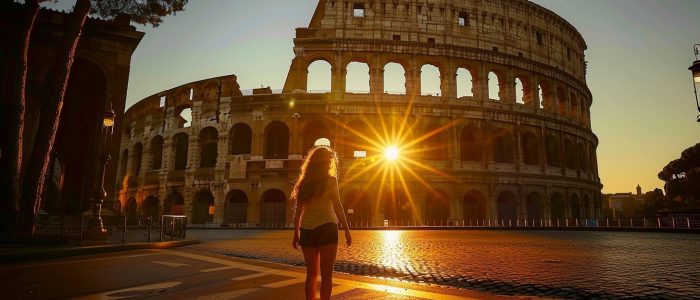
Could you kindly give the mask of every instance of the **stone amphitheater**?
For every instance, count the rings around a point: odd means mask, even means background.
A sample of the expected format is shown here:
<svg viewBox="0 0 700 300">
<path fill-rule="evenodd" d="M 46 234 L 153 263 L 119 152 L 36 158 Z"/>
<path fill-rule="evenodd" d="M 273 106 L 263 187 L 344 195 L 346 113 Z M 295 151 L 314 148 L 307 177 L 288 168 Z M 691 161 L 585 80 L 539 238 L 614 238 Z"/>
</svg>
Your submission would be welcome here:
<svg viewBox="0 0 700 300">
<path fill-rule="evenodd" d="M 185 84 L 143 99 L 126 111 L 118 171 L 116 207 L 131 217 L 171 214 L 187 214 L 192 225 L 281 227 L 292 223 L 294 203 L 288 197 L 306 151 L 318 141 L 329 142 L 337 150 L 340 161 L 341 196 L 352 226 L 412 225 L 483 224 L 489 219 L 502 225 L 538 220 L 591 218 L 600 215 L 601 184 L 598 176 L 596 150 L 599 141 L 591 129 L 590 112 L 593 97 L 586 83 L 586 43 L 575 27 L 548 9 L 525 0 L 320 0 L 307 28 L 296 28 L 294 55 L 284 87 L 280 93 L 264 88 L 242 93 L 234 74 Z M 329 91 L 310 90 L 310 65 L 326 65 Z M 349 72 L 359 66 L 366 91 L 349 91 Z M 389 161 L 382 155 L 385 147 L 396 146 L 400 152 L 398 161 Z M 432 81 L 440 87 L 433 91 L 424 83 Z M 399 83 L 396 91 L 389 91 L 389 82 Z"/>
</svg>

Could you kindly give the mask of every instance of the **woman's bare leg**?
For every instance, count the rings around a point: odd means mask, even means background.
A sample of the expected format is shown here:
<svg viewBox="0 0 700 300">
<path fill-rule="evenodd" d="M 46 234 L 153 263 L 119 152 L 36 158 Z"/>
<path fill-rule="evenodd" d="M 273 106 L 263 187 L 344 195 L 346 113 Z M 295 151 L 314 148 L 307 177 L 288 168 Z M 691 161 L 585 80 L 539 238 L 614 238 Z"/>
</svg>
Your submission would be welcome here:
<svg viewBox="0 0 700 300">
<path fill-rule="evenodd" d="M 321 284 L 321 299 L 324 300 L 330 299 L 332 290 L 332 275 L 334 268 L 335 261 L 337 252 L 337 244 L 333 244 L 331 245 L 327 245 L 320 247 L 320 254 Z"/>
<path fill-rule="evenodd" d="M 316 247 L 302 247 L 302 251 L 305 259 L 306 264 L 307 274 L 305 285 L 305 295 L 307 300 L 314 300 L 316 296 L 317 286 L 317 279 L 319 274 L 319 270 L 320 248 Z"/>
</svg>

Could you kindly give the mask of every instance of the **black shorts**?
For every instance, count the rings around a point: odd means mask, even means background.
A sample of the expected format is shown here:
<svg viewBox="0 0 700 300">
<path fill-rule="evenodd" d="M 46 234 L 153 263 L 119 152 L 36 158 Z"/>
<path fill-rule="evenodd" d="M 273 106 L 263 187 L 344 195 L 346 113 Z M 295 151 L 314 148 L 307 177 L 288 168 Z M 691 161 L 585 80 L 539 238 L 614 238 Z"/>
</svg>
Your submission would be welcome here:
<svg viewBox="0 0 700 300">
<path fill-rule="evenodd" d="M 300 242 L 299 242 L 302 247 L 318 247 L 326 245 L 338 244 L 338 224 L 330 222 L 318 226 L 314 229 L 310 229 L 300 228 Z"/>
</svg>

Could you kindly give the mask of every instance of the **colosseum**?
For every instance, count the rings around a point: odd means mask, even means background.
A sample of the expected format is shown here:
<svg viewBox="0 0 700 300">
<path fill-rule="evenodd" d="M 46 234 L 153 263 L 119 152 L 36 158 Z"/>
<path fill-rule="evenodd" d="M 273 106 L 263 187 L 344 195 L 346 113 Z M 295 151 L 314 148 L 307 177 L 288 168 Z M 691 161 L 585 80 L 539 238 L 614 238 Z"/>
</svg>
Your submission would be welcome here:
<svg viewBox="0 0 700 300">
<path fill-rule="evenodd" d="M 186 214 L 193 225 L 220 226 L 289 226 L 293 218 L 293 204 L 288 197 L 306 151 L 316 143 L 329 143 L 339 152 L 341 197 L 353 226 L 469 224 L 521 224 L 526 220 L 589 218 L 599 215 L 601 183 L 598 176 L 596 150 L 598 139 L 591 129 L 590 112 L 593 97 L 586 83 L 586 43 L 576 28 L 552 11 L 525 0 L 320 0 L 307 28 L 296 28 L 294 55 L 283 90 L 274 93 L 269 87 L 242 92 L 234 74 L 185 84 L 143 99 L 126 111 L 117 182 L 117 208 L 132 217 L 165 214 Z M 329 85 L 327 92 L 311 89 L 311 65 L 319 65 Z M 358 70 L 363 92 L 348 88 L 350 74 Z M 394 151 L 389 159 L 383 152 L 391 146 Z"/>
</svg>

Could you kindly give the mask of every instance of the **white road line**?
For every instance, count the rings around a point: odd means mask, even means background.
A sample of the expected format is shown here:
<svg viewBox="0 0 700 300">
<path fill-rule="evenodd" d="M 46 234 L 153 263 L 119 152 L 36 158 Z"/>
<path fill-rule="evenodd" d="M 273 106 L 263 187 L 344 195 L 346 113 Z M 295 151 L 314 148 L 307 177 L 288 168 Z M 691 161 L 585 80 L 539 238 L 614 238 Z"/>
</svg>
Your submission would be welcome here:
<svg viewBox="0 0 700 300">
<path fill-rule="evenodd" d="M 193 299 L 200 300 L 225 300 L 234 299 L 244 295 L 253 293 L 262 290 L 259 288 L 253 288 L 249 289 L 238 290 L 206 295 L 200 296 Z"/>
<path fill-rule="evenodd" d="M 305 279 L 299 278 L 294 278 L 292 279 L 286 280 L 272 283 L 268 284 L 262 285 L 263 287 L 272 288 L 278 288 L 287 286 L 300 283 L 305 282 Z"/>
<path fill-rule="evenodd" d="M 177 267 L 175 268 L 182 266 L 192 266 L 189 264 L 179 263 L 169 262 L 155 261 L 151 261 L 154 263 L 163 265 L 173 267 Z"/>
<path fill-rule="evenodd" d="M 241 276 L 232 278 L 232 280 L 241 281 L 256 278 L 265 276 L 270 275 L 272 275 L 272 272 L 259 272 L 261 273 L 257 273 Z"/>
<path fill-rule="evenodd" d="M 117 299 L 134 298 L 134 292 L 142 292 L 141 297 L 149 296 L 150 292 L 155 290 L 159 290 L 171 288 L 176 286 L 182 284 L 182 282 L 162 282 L 164 283 L 153 284 L 111 291 L 73 298 L 73 300 L 108 300 Z"/>
<path fill-rule="evenodd" d="M 344 285 L 339 285 L 334 287 L 333 286 L 332 294 L 330 295 L 334 296 L 351 290 L 355 289 L 355 287 Z"/>
</svg>

